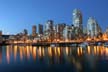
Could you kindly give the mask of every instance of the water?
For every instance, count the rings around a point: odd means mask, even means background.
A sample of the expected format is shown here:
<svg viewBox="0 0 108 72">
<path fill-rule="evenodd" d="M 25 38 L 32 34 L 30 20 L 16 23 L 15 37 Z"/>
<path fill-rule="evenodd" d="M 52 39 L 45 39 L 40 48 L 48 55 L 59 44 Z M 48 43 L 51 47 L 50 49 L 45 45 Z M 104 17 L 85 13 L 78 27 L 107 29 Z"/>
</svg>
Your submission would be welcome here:
<svg viewBox="0 0 108 72">
<path fill-rule="evenodd" d="M 10 45 L 8 46 L 1 46 L 0 49 L 0 72 L 107 72 L 108 70 L 108 48 L 103 46 L 87 46 L 87 48 L 77 47 L 52 47 L 54 48 L 48 47 L 44 47 L 38 46 L 40 47 L 32 46 L 14 46 Z"/>
</svg>

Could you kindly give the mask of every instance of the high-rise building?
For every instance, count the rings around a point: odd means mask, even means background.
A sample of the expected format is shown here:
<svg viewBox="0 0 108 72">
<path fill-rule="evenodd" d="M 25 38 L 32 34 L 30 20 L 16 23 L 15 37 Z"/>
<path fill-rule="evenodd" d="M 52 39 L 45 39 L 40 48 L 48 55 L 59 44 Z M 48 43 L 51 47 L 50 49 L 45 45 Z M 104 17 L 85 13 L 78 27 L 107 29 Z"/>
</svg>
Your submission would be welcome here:
<svg viewBox="0 0 108 72">
<path fill-rule="evenodd" d="M 53 20 L 48 20 L 46 24 L 45 25 L 45 31 L 49 31 L 53 30 Z"/>
<path fill-rule="evenodd" d="M 28 33 L 27 29 L 24 29 L 23 32 L 24 35 L 27 35 Z"/>
<path fill-rule="evenodd" d="M 65 26 L 63 33 L 63 36 L 64 40 L 68 40 L 69 39 L 69 35 L 68 30 L 69 26 Z"/>
<path fill-rule="evenodd" d="M 107 26 L 106 33 L 108 36 L 108 28 Z"/>
<path fill-rule="evenodd" d="M 65 26 L 64 30 L 63 31 L 63 39 L 66 40 L 71 40 L 75 39 L 74 28 L 73 24 L 72 26 Z"/>
<path fill-rule="evenodd" d="M 54 38 L 54 28 L 53 30 L 54 26 L 53 28 L 54 23 L 53 20 L 48 20 L 45 25 L 45 29 L 44 32 L 45 38 L 47 38 L 47 40 L 51 40 L 51 42 Z"/>
<path fill-rule="evenodd" d="M 44 25 L 40 24 L 38 26 L 38 33 L 42 35 L 43 33 L 43 26 Z"/>
<path fill-rule="evenodd" d="M 82 14 L 80 10 L 78 9 L 74 9 L 73 12 L 73 23 L 74 27 L 76 27 L 80 29 L 82 31 L 83 31 L 82 20 Z"/>
<path fill-rule="evenodd" d="M 2 31 L 0 31 L 0 37 L 2 35 Z"/>
<path fill-rule="evenodd" d="M 75 33 L 75 29 L 74 25 L 71 25 L 71 40 L 74 40 L 76 38 Z"/>
<path fill-rule="evenodd" d="M 32 28 L 32 36 L 36 36 L 36 25 L 33 25 Z"/>
<path fill-rule="evenodd" d="M 83 28 L 83 34 L 86 35 L 87 35 L 87 28 Z"/>
<path fill-rule="evenodd" d="M 56 27 L 56 33 L 58 34 L 56 34 L 58 39 L 63 39 L 63 31 L 66 25 L 65 23 L 60 23 L 62 24 L 57 24 Z"/>
<path fill-rule="evenodd" d="M 100 27 L 97 23 L 95 19 L 93 17 L 89 17 L 87 25 L 87 34 L 91 36 L 92 37 L 96 36 L 100 33 L 98 32 L 101 32 L 101 28 Z"/>
</svg>

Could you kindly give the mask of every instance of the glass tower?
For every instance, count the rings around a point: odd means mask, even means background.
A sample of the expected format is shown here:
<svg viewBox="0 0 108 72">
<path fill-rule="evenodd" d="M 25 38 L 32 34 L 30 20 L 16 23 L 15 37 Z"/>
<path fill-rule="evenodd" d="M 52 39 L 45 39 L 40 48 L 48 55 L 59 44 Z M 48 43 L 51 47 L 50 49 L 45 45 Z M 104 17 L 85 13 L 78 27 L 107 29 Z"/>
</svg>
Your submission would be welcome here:
<svg viewBox="0 0 108 72">
<path fill-rule="evenodd" d="M 82 23 L 82 13 L 79 11 L 81 10 L 75 9 L 73 11 L 73 23 L 74 27 L 76 27 L 80 29 L 81 30 L 82 30 L 82 26 L 83 28 Z"/>
</svg>

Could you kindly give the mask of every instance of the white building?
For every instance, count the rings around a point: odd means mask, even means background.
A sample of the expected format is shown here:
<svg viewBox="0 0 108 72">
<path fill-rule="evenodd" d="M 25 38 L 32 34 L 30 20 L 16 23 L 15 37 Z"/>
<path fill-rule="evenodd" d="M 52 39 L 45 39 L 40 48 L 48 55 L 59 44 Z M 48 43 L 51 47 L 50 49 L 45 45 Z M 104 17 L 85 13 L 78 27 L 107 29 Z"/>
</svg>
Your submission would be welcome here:
<svg viewBox="0 0 108 72">
<path fill-rule="evenodd" d="M 79 29 L 83 32 L 82 19 L 82 14 L 80 10 L 78 9 L 74 9 L 73 12 L 73 23 L 74 27 L 78 28 Z M 79 34 L 80 34 L 80 33 L 79 32 Z"/>
<path fill-rule="evenodd" d="M 95 19 L 93 17 L 89 17 L 87 24 L 87 34 L 91 36 L 92 37 L 96 36 L 100 33 L 98 32 L 101 32 L 101 28 L 100 27 L 97 23 Z"/>
</svg>

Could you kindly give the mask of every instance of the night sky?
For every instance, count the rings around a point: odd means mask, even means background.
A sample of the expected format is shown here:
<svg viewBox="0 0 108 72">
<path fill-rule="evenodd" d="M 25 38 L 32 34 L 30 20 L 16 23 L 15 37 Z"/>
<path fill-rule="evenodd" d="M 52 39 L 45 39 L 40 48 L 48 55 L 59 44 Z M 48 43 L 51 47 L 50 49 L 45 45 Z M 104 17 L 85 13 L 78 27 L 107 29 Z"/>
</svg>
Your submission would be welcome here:
<svg viewBox="0 0 108 72">
<path fill-rule="evenodd" d="M 55 24 L 60 23 L 72 24 L 72 13 L 73 9 L 77 8 L 80 9 L 83 15 L 83 24 L 85 28 L 87 23 L 88 17 L 90 17 L 91 16 L 95 18 L 100 26 L 102 27 L 103 31 L 105 31 L 105 30 L 108 25 L 108 0 L 0 0 L 0 30 L 2 30 L 4 34 L 15 34 L 20 32 L 24 30 L 23 29 L 27 28 L 30 34 L 32 31 L 32 25 L 36 24 L 36 25 L 40 23 L 44 25 L 46 21 L 50 19 L 53 20 L 54 20 Z"/>
</svg>

